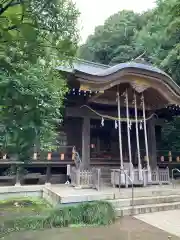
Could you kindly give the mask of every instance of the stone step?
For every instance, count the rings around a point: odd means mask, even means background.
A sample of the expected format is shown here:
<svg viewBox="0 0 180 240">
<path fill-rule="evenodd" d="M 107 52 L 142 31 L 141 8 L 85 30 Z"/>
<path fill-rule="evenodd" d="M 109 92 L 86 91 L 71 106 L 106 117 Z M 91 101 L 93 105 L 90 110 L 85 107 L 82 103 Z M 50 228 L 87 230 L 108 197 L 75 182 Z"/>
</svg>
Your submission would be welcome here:
<svg viewBox="0 0 180 240">
<path fill-rule="evenodd" d="M 134 206 L 142 205 L 153 204 L 169 203 L 180 202 L 180 195 L 171 195 L 169 196 L 163 196 L 147 197 L 135 198 L 134 201 Z M 127 198 L 129 199 L 122 199 L 108 200 L 113 206 L 115 208 L 128 207 L 132 206 L 132 202 L 131 198 Z"/>
<path fill-rule="evenodd" d="M 149 213 L 162 211 L 166 211 L 171 210 L 180 209 L 180 202 L 177 202 L 173 203 L 168 203 L 154 204 L 142 205 L 134 206 L 134 209 L 132 209 L 132 206 L 128 207 L 118 208 L 116 210 L 116 216 L 119 217 L 134 215 Z"/>
<path fill-rule="evenodd" d="M 180 193 L 179 189 L 173 188 L 170 186 L 169 185 L 167 189 L 166 186 L 157 186 L 152 188 L 151 187 L 141 188 L 134 188 L 134 198 L 152 197 L 166 196 L 167 197 L 173 195 L 180 195 Z M 118 190 L 114 193 L 114 199 L 131 199 L 132 193 L 132 192 L 131 188 L 126 189 L 126 192 L 122 187 L 119 192 L 118 189 L 119 188 L 114 188 Z M 162 189 L 159 189 L 160 188 Z"/>
</svg>

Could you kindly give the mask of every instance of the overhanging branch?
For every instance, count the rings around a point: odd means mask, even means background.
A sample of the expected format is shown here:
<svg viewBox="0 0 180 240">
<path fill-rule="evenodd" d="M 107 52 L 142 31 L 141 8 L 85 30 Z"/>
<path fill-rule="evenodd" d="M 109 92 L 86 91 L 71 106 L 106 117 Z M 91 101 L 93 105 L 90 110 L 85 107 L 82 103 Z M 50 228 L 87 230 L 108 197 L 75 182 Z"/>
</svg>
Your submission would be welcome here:
<svg viewBox="0 0 180 240">
<path fill-rule="evenodd" d="M 3 8 L 3 5 L 0 9 L 0 15 L 1 15 L 10 7 L 21 4 L 23 2 L 21 1 L 16 1 L 18 0 L 14 1 L 16 0 L 11 0 L 11 1 L 7 3 Z"/>
</svg>

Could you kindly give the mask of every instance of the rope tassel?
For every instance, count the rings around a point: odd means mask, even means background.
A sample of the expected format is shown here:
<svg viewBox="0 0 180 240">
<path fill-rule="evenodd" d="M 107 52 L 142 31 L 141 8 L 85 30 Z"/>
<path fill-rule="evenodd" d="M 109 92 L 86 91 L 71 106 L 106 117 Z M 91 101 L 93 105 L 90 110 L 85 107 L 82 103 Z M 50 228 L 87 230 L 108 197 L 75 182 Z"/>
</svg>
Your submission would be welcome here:
<svg viewBox="0 0 180 240">
<path fill-rule="evenodd" d="M 115 129 L 119 128 L 118 127 L 118 123 L 116 119 L 115 124 Z"/>
<path fill-rule="evenodd" d="M 102 116 L 101 122 L 101 126 L 104 126 L 104 118 Z"/>
<path fill-rule="evenodd" d="M 140 130 L 143 130 L 143 125 L 141 120 L 140 125 Z"/>
</svg>

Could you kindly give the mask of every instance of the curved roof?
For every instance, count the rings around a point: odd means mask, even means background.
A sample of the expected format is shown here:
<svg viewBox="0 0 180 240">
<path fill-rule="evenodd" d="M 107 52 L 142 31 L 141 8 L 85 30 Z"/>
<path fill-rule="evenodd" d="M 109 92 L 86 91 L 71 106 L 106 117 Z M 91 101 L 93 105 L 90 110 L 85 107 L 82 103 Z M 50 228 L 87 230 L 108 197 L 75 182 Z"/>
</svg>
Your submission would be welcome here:
<svg viewBox="0 0 180 240">
<path fill-rule="evenodd" d="M 126 82 L 127 77 L 131 75 L 132 79 L 131 81 L 138 77 L 143 79 L 147 79 L 150 83 L 151 87 L 158 88 L 160 93 L 170 100 L 167 101 L 180 105 L 180 88 L 173 80 L 170 76 L 160 69 L 153 66 L 152 65 L 139 62 L 133 62 L 121 63 L 114 66 L 110 66 L 81 60 L 77 58 L 76 60 L 69 69 L 68 71 L 63 67 L 57 67 L 58 70 L 66 72 L 69 72 L 74 75 L 79 81 L 90 85 L 94 85 L 95 88 L 99 89 L 102 87 L 103 90 L 105 90 L 116 85 Z M 167 92 L 167 97 L 166 96 L 165 96 Z"/>
<path fill-rule="evenodd" d="M 64 65 L 56 67 L 56 69 L 64 72 L 75 73 L 77 71 L 84 73 L 86 73 L 92 75 L 97 72 L 100 72 L 105 69 L 110 68 L 108 67 L 110 66 L 97 63 L 87 61 L 79 59 L 75 59 L 71 65 Z"/>
<path fill-rule="evenodd" d="M 133 68 L 145 70 L 152 71 L 156 73 L 159 73 L 169 77 L 165 72 L 151 65 L 147 64 L 132 62 L 125 62 L 127 63 L 122 63 L 115 65 L 111 67 L 104 68 L 102 71 L 102 69 L 99 71 L 90 71 L 92 72 L 87 71 L 87 72 L 81 69 L 75 69 L 75 71 L 83 72 L 89 74 L 96 76 L 102 76 L 102 77 L 106 76 L 111 75 L 117 72 L 127 68 Z M 95 70 L 94 68 L 93 70 Z"/>
</svg>

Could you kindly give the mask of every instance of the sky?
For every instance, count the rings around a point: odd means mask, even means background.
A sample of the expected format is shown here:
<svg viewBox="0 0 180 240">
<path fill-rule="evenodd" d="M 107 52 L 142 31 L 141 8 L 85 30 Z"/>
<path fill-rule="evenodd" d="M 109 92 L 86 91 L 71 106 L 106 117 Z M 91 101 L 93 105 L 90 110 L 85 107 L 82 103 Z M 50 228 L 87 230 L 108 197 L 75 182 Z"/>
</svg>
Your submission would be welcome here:
<svg viewBox="0 0 180 240">
<path fill-rule="evenodd" d="M 155 0 L 73 0 L 76 4 L 77 7 L 81 13 L 81 15 L 79 21 L 79 25 L 81 36 L 81 43 L 84 43 L 89 35 L 93 33 L 96 26 L 101 25 L 103 25 L 104 21 L 111 15 L 119 11 L 124 9 L 128 10 L 132 10 L 136 12 L 142 12 L 152 8 L 155 6 Z"/>
</svg>

